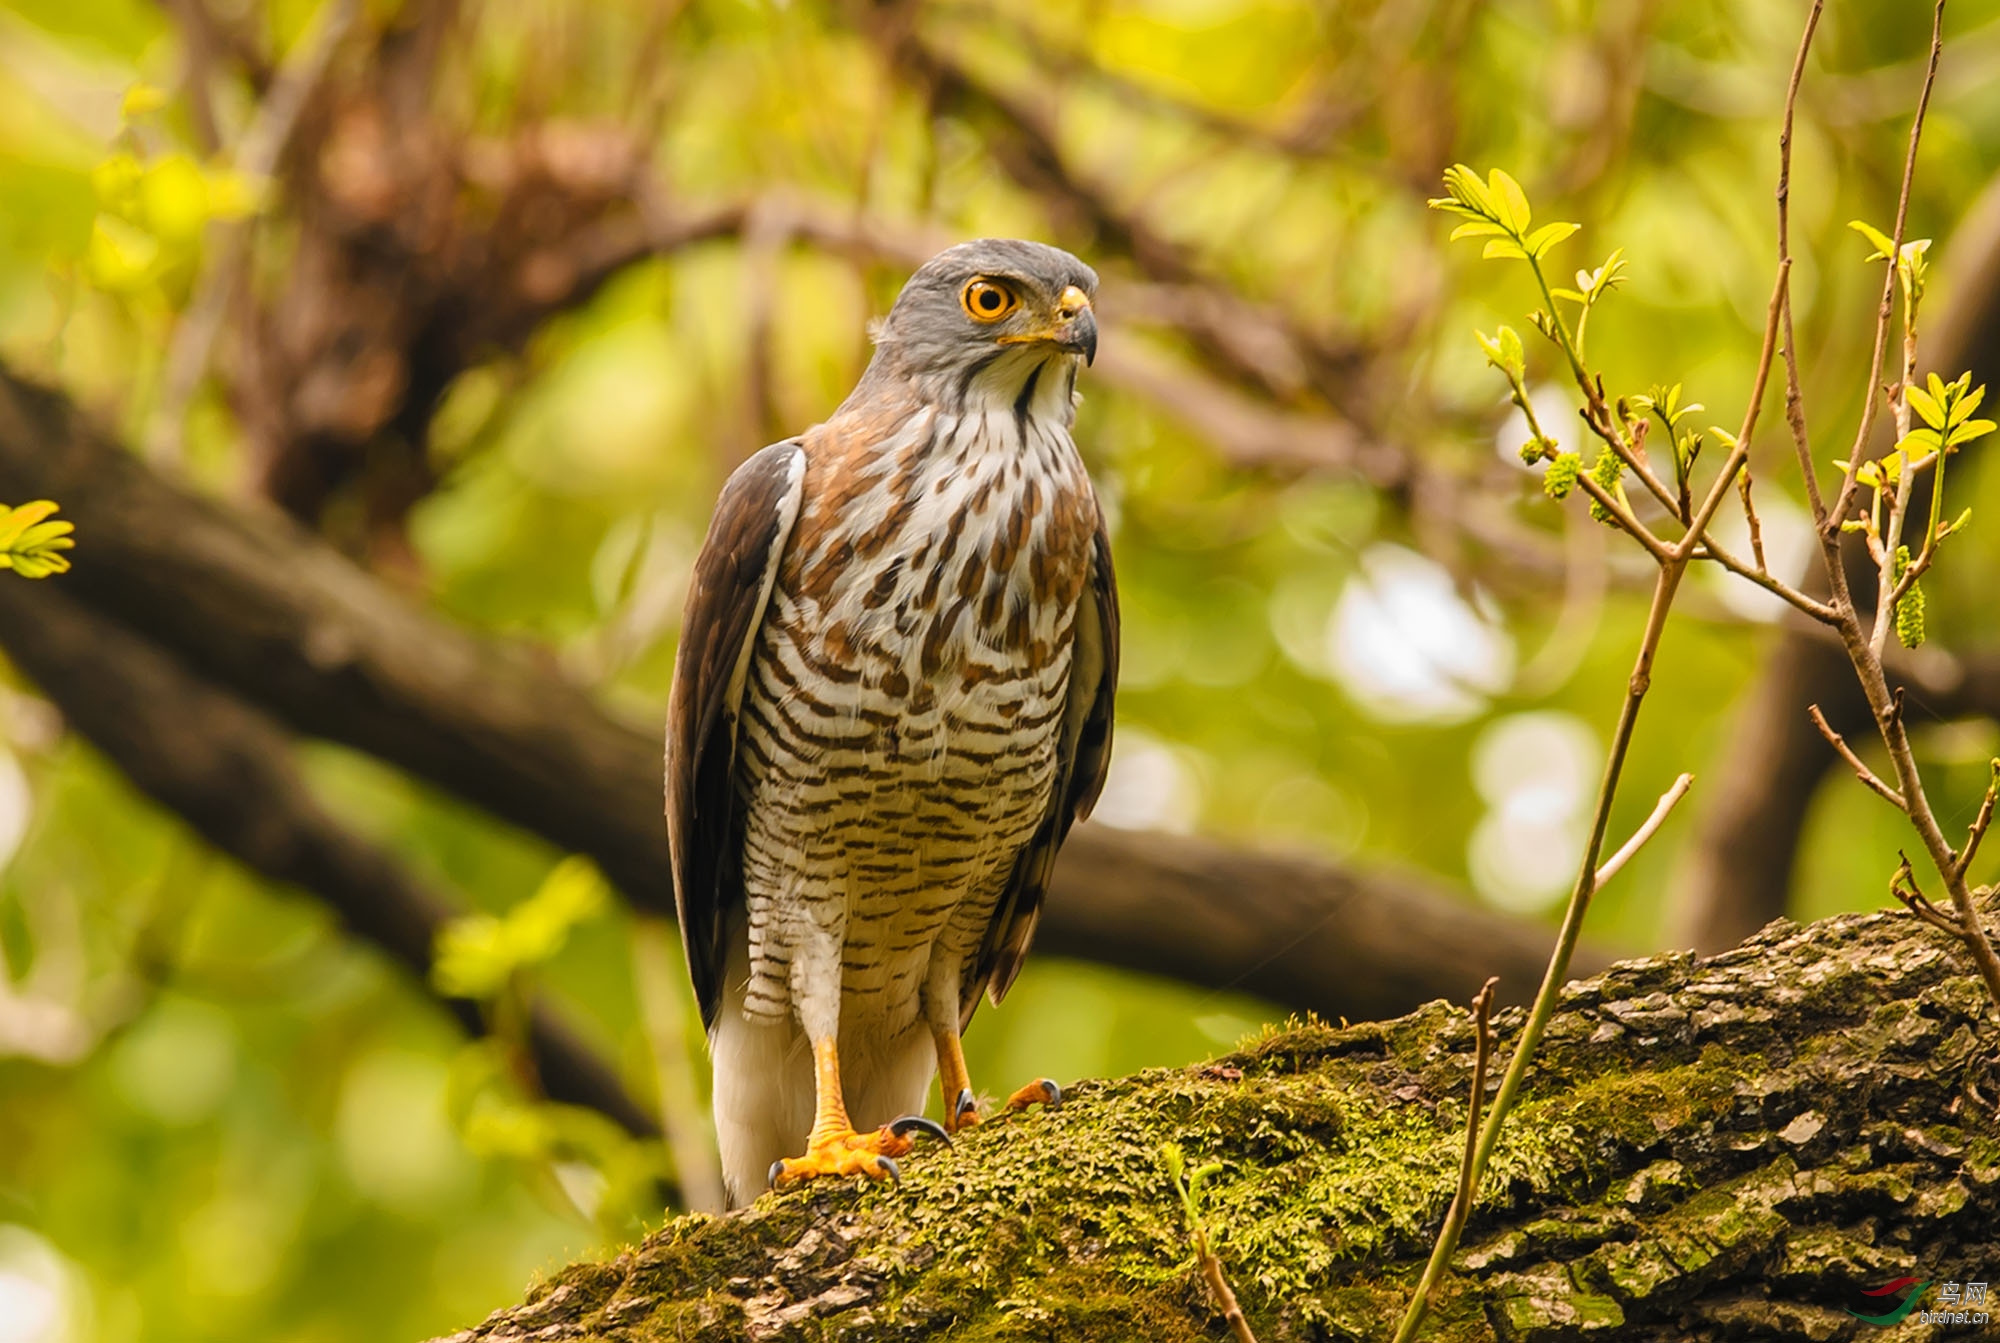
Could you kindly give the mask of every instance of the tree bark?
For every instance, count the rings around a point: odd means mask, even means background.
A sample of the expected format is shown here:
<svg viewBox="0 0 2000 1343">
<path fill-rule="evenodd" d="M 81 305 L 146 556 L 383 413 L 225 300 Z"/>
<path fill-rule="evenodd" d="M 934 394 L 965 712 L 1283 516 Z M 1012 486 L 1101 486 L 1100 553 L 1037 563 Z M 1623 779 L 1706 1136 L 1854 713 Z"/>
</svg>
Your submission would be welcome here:
<svg viewBox="0 0 2000 1343">
<path fill-rule="evenodd" d="M 615 721 L 532 649 L 473 634 L 419 610 L 268 506 L 227 506 L 173 485 L 96 430 L 68 399 L 0 370 L 0 499 L 56 498 L 79 529 L 73 570 L 58 581 L 63 595 L 172 655 L 184 668 L 306 734 L 342 743 L 399 766 L 568 851 L 590 855 L 635 906 L 672 914 L 658 735 Z M 1391 1016 L 1431 997 L 1468 995 L 1489 973 L 1503 978 L 1503 997 L 1525 998 L 1539 979 L 1551 932 L 1494 915 L 1419 878 L 1356 871 L 1318 859 L 1249 853 L 1208 842 L 1083 826 L 1070 838 L 1039 928 L 1041 950 L 1261 995 L 1285 1007 L 1359 1019 Z M 33 657 L 31 617 L 0 636 L 18 657 Z M 1595 969 L 1607 958 L 1586 948 L 1578 970 Z M 30 614 L 38 592 L 15 596 Z"/>
<path fill-rule="evenodd" d="M 2000 1264 L 2000 1072 L 1991 1045 L 1995 1011 L 1959 948 L 1903 914 L 1843 916 L 1806 928 L 1779 921 L 1742 947 L 1704 962 L 1681 954 L 1625 963 L 1567 989 L 1423 1337 L 1438 1340 L 1832 1340 L 1866 1336 L 1847 1309 L 1880 1314 L 1897 1300 L 1861 1294 L 1907 1275 L 1921 1280 L 1927 1310 L 1944 1282 L 1990 1282 Z M 1220 1317 L 1193 1266 L 1188 1232 L 1159 1151 L 1179 1143 L 1192 1165 L 1217 1161 L 1200 1216 L 1260 1340 L 1388 1339 L 1456 1185 L 1474 1037 L 1464 1012 L 1435 1003 L 1402 1020 L 1340 1029 L 1314 1023 L 1266 1037 L 1209 1064 L 1074 1086 L 1061 1111 L 987 1124 L 906 1162 L 901 1186 L 811 1185 L 724 1217 L 683 1216 L 610 1260 L 562 1269 L 515 1306 L 440 1343 L 981 1339 L 1190 1340 L 1222 1337 Z M 1522 1025 L 1513 1009 L 1496 1022 L 1502 1051 Z"/>
</svg>

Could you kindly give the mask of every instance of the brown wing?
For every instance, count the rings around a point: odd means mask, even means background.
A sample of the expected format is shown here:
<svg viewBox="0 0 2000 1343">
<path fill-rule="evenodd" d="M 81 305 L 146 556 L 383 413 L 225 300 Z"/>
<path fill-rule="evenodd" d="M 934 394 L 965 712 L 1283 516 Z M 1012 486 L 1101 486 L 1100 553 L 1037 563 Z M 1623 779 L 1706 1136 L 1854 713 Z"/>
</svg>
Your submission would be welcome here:
<svg viewBox="0 0 2000 1343">
<path fill-rule="evenodd" d="M 1072 663 L 1050 810 L 1016 861 L 1010 884 L 996 909 L 976 970 L 962 995 L 961 1027 L 969 1023 L 982 983 L 997 1006 L 1013 983 L 1025 959 L 1059 849 L 1074 822 L 1087 817 L 1102 791 L 1110 756 L 1119 652 L 1119 611 L 1108 536 L 1100 510 L 1097 520 L 1087 592 L 1076 617 Z"/>
<path fill-rule="evenodd" d="M 793 440 L 767 447 L 741 465 L 725 484 L 692 575 L 673 675 L 667 730 L 666 811 L 680 930 L 689 970 L 705 1026 L 712 1025 L 720 1002 L 728 914 L 743 899 L 740 866 L 741 826 L 733 780 L 738 718 L 750 658 L 784 551 L 799 511 L 805 464 L 804 450 Z"/>
</svg>

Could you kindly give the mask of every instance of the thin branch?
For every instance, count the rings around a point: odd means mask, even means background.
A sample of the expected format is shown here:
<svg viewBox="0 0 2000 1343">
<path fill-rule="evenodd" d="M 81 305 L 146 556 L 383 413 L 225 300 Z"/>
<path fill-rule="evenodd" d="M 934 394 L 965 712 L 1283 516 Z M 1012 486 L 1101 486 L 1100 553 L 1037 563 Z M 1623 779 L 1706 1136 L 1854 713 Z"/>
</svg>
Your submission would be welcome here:
<svg viewBox="0 0 2000 1343">
<path fill-rule="evenodd" d="M 1494 1043 L 1489 1019 L 1498 978 L 1488 978 L 1470 1005 L 1474 1023 L 1474 1049 L 1473 1074 L 1470 1087 L 1464 1149 L 1456 1191 L 1448 1209 L 1441 1237 L 1447 1236 L 1455 1242 L 1462 1233 L 1477 1194 L 1478 1171 L 1475 1160 L 1486 1087 L 1486 1080 Z M 1434 1277 L 1426 1273 L 1426 1282 L 1419 1287 L 1419 1296 L 1428 1303 L 1436 1290 L 1442 1274 Z"/>
<path fill-rule="evenodd" d="M 1942 18 L 1946 0 L 1935 0 L 1932 33 L 1926 70 L 1909 136 L 1889 252 L 1887 257 L 1867 382 L 1870 393 L 1864 400 L 1862 417 L 1847 462 L 1842 486 L 1830 511 L 1820 524 L 1823 539 L 1836 541 L 1858 488 L 1858 471 L 1870 437 L 1876 411 L 1876 399 L 1872 391 L 1879 380 L 1885 354 L 1897 281 L 1897 266 L 1903 244 L 1918 147 L 1942 52 Z M 1821 0 L 1816 0 L 1813 17 L 1816 22 Z"/>
<path fill-rule="evenodd" d="M 1781 268 L 1789 266 L 1789 211 L 1791 152 L 1796 104 L 1810 47 L 1824 8 L 1824 0 L 1813 0 L 1789 76 L 1780 135 L 1779 174 L 1775 193 L 1776 207 L 1777 261 Z M 1810 450 L 1804 414 L 1789 284 L 1783 286 L 1783 344 L 1787 374 L 1786 417 L 1794 442 L 1816 527 L 1825 535 L 1827 515 Z M 1878 368 L 1882 334 L 1878 330 Z"/>
<path fill-rule="evenodd" d="M 1808 707 L 1808 712 L 1817 728 L 1833 748 L 1853 770 L 1862 782 L 1901 811 L 1909 812 L 1909 805 L 1903 794 L 1882 780 L 1870 770 L 1826 719 L 1816 702 Z"/>
<path fill-rule="evenodd" d="M 1969 827 L 1967 842 L 1956 863 L 1957 874 L 1962 880 L 1968 872 L 1994 817 L 1996 800 L 2000 795 L 2000 759 L 1991 765 L 1992 775 L 1975 819 Z"/>
<path fill-rule="evenodd" d="M 1640 522 L 1623 501 L 1587 474 L 1578 476 L 1577 485 L 1608 513 L 1617 526 L 1641 544 L 1656 561 L 1662 564 L 1670 563 L 1674 558 L 1674 548 L 1653 533 Z"/>
<path fill-rule="evenodd" d="M 1763 573 L 1768 571 L 1763 544 L 1760 520 L 1753 503 L 1752 492 L 1753 480 L 1752 473 L 1747 464 L 1739 477 L 1739 492 L 1746 519 L 1751 549 L 1757 572 Z"/>
<path fill-rule="evenodd" d="M 1559 998 L 1561 986 L 1567 980 L 1570 953 L 1580 938 L 1583 921 L 1596 887 L 1596 871 L 1611 808 L 1644 697 L 1650 687 L 1652 665 L 1687 559 L 1663 562 L 1657 574 L 1648 618 L 1607 757 L 1583 859 L 1551 957 L 1499 1091 L 1488 1114 L 1471 1165 L 1471 1178 L 1477 1183 L 1489 1164 L 1501 1125 L 1510 1111 Z M 1463 1228 L 1445 1225 L 1395 1335 L 1395 1343 L 1410 1343 L 1428 1311 L 1428 1298 L 1445 1271 Z"/>
<path fill-rule="evenodd" d="M 1748 565 L 1731 552 L 1717 544 L 1713 537 L 1705 537 L 1693 558 L 1714 561 L 1727 571 L 1748 581 L 1777 597 L 1803 614 L 1823 624 L 1835 624 L 1839 615 L 1831 606 L 1812 597 L 1761 568 Z"/>
<path fill-rule="evenodd" d="M 207 369 L 231 298 L 246 269 L 247 251 L 255 220 L 211 223 L 192 301 L 178 322 L 167 354 L 159 400 L 152 413 L 144 448 L 150 460 L 171 464 L 180 461 L 188 406 Z M 284 61 L 234 155 L 234 170 L 255 183 L 270 178 L 311 96 L 324 77 L 339 44 L 360 14 L 359 0 L 326 0 L 311 32 L 299 39 Z"/>
<path fill-rule="evenodd" d="M 1256 1343 L 1255 1337 L 1208 1237 L 1200 1206 L 1205 1180 L 1222 1169 L 1220 1164 L 1212 1164 L 1191 1171 L 1187 1170 L 1182 1150 L 1177 1144 L 1169 1144 L 1163 1150 L 1172 1186 L 1180 1201 L 1199 1269 L 1226 1322 L 1236 1343 Z"/>
<path fill-rule="evenodd" d="M 1906 853 L 1899 850 L 1899 866 L 1891 879 L 1891 894 L 1913 914 L 1927 924 L 1956 938 L 1964 939 L 1966 929 L 1955 919 L 1942 912 L 1921 890 L 1916 881 L 1913 869 Z"/>
<path fill-rule="evenodd" d="M 1257 1343 L 1255 1336 L 1226 1277 L 1219 1259 L 1210 1249 L 1204 1229 L 1198 1223 L 1193 1233 L 1197 1256 L 1205 1282 L 1215 1298 L 1236 1343 Z"/>
<path fill-rule="evenodd" d="M 1774 354 L 1780 320 L 1788 288 L 1791 261 L 1781 260 L 1768 309 L 1761 350 L 1737 440 L 1716 479 L 1697 510 L 1676 550 L 1682 558 L 1690 557 L 1696 548 L 1704 542 L 1707 525 L 1734 482 L 1735 474 L 1746 465 Z"/>
<path fill-rule="evenodd" d="M 1656 833 L 1691 787 L 1694 776 L 1684 771 L 1661 797 L 1649 817 L 1633 834 L 1624 845 L 1598 868 L 1594 883 L 1600 888 L 1621 870 Z"/>
</svg>

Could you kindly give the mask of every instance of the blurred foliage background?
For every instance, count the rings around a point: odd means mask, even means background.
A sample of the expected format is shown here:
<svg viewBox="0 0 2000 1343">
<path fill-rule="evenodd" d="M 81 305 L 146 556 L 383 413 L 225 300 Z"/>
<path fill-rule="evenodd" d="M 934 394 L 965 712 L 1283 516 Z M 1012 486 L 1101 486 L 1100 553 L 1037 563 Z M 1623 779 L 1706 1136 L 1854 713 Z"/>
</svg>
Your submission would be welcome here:
<svg viewBox="0 0 2000 1343">
<path fill-rule="evenodd" d="M 1804 6 L 1775 0 L 1291 3 L 1286 0 L 965 0 L 868 8 L 802 0 L 475 0 L 438 21 L 416 0 L 11 0 L 0 14 L 0 359 L 74 396 L 157 465 L 232 501 L 270 497 L 410 596 L 467 625 L 525 638 L 635 722 L 661 721 L 685 573 L 723 475 L 754 448 L 823 417 L 852 384 L 918 242 L 1010 233 L 1068 244 L 1105 272 L 1106 358 L 1089 378 L 1077 432 L 1113 518 L 1127 639 L 1108 825 L 1213 835 L 1427 872 L 1523 919 L 1545 918 L 1566 889 L 1642 610 L 1625 546 L 1542 495 L 1513 453 L 1526 433 L 1470 337 L 1530 305 L 1518 274 L 1451 248 L 1423 201 L 1451 162 L 1508 167 L 1548 213 L 1586 224 L 1558 260 L 1587 267 L 1622 245 L 1632 279 L 1592 323 L 1592 350 L 1622 392 L 1674 381 L 1732 425 L 1751 375 L 1770 279 L 1775 123 Z M 615 1244 L 661 1214 L 646 1178 L 658 1151 L 599 1134 L 554 1155 L 530 1111 L 480 1110 L 484 1060 L 415 981 L 351 940 L 315 901 L 250 877 L 132 789 L 18 677 L 0 707 L 0 1341 L 421 1339 L 480 1317 L 544 1267 Z M 430 209 L 565 210 L 518 188 L 528 143 L 545 178 L 588 200 L 572 236 L 591 240 L 607 161 L 654 233 L 587 284 L 560 273 L 487 328 L 432 313 L 428 340 L 476 345 L 411 418 L 371 421 L 365 341 L 321 394 L 298 336 L 353 278 L 313 270 L 327 210 L 422 222 Z M 1833 4 L 1802 97 L 1794 176 L 1795 295 L 1814 426 L 1833 444 L 1856 418 L 1879 275 L 1847 220 L 1888 221 L 1926 35 L 1907 4 Z M 968 1038 L 973 1072 L 992 1086 L 1188 1062 L 1278 1015 L 1263 1002 L 1044 958 Z M 358 754 L 315 744 L 304 763 L 330 809 L 472 909 L 501 913 L 577 875 L 555 850 Z M 1706 575 L 1667 640 L 1614 831 L 1630 829 L 1677 771 L 1730 772 L 1732 708 L 1779 636 L 1769 606 Z M 643 1097 L 668 1054 L 703 1072 L 680 971 L 613 902 L 566 896 L 564 928 L 525 959 Z M 1911 206 L 1911 236 L 1936 237 L 1934 295 L 1954 291 L 1953 230 L 2000 166 L 2000 4 L 1956 4 Z M 1901 821 L 1859 788 L 1833 780 L 1812 801 L 1790 908 L 1799 918 L 1881 905 Z M 1634 952 L 1664 945 L 1692 820 L 1683 813 L 1596 904 L 1595 935 Z M 1948 647 L 1988 643 L 2000 529 L 1976 525 L 1932 579 L 1932 627 Z M 1974 805 L 1997 739 L 1988 717 L 1932 723 L 1921 738 L 1947 819 Z M 1773 565 L 1808 558 L 1789 449 L 1774 432 L 1755 463 Z M 367 448 L 292 461 L 274 447 L 305 418 L 330 442 L 354 418 Z M 446 140 L 455 166 L 441 204 L 396 175 Z M 368 96 L 370 76 L 434 37 L 419 86 Z M 1550 426 L 1579 427 L 1541 351 Z M 2000 487 L 1988 470 L 1959 498 L 1990 520 Z M 271 105 L 289 87 L 306 99 L 291 126 Z"/>
</svg>

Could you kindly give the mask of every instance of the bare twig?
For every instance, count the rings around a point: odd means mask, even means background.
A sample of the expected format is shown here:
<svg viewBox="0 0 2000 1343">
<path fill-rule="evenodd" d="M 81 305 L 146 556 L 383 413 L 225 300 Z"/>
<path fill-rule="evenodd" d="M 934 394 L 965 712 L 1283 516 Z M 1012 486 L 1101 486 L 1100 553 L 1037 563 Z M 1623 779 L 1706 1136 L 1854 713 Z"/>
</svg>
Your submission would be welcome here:
<svg viewBox="0 0 2000 1343">
<path fill-rule="evenodd" d="M 1615 494 L 1586 474 L 1578 478 L 1577 485 L 1609 515 L 1615 525 L 1641 544 L 1656 561 L 1662 564 L 1670 563 L 1673 558 L 1673 548 L 1647 528 Z"/>
<path fill-rule="evenodd" d="M 1808 713 L 1818 729 L 1832 747 L 1854 771 L 1861 782 L 1903 812 L 1910 810 L 1904 795 L 1882 780 L 1864 763 L 1826 719 L 1819 705 L 1815 703 L 1809 706 Z"/>
<path fill-rule="evenodd" d="M 1713 537 L 1704 538 L 1694 557 L 1713 561 L 1729 572 L 1750 582 L 1784 601 L 1801 613 L 1824 625 L 1837 622 L 1837 614 L 1832 607 L 1771 574 L 1767 569 L 1752 567 L 1716 543 Z"/>
<path fill-rule="evenodd" d="M 1862 417 L 1847 459 L 1847 470 L 1833 506 L 1819 522 L 1823 540 L 1838 541 L 1840 526 L 1852 506 L 1858 485 L 1858 471 L 1872 431 L 1877 404 L 1873 391 L 1881 375 L 1897 282 L 1897 266 L 1904 238 L 1918 146 L 1942 51 L 1942 17 L 1946 0 L 1936 0 L 1927 66 L 1909 137 L 1896 212 L 1887 258 L 1867 382 L 1869 393 L 1864 399 Z M 1821 4 L 1816 0 L 1811 21 L 1816 24 Z M 1795 70 L 1793 90 L 1797 87 L 1799 73 Z"/>
<path fill-rule="evenodd" d="M 1906 852 L 1899 851 L 1899 865 L 1891 880 L 1891 893 L 1912 913 L 1928 924 L 1955 937 L 1962 938 L 1965 930 L 1957 920 L 1945 914 L 1920 890 Z"/>
<path fill-rule="evenodd" d="M 1991 764 L 1992 775 L 1975 819 L 1969 827 L 1967 842 L 1956 863 L 1957 874 L 1962 878 L 1968 873 L 1994 817 L 1996 798 L 2000 798 L 2000 758 Z"/>
<path fill-rule="evenodd" d="M 1684 771 L 1661 796 L 1652 812 L 1626 843 L 1598 868 L 1594 883 L 1600 888 L 1621 870 L 1651 839 L 1691 787 L 1694 776 Z"/>
<path fill-rule="evenodd" d="M 1763 544 L 1760 521 L 1753 502 L 1752 493 L 1753 480 L 1751 470 L 1746 466 L 1739 478 L 1739 490 L 1742 504 L 1745 514 L 1751 548 L 1756 569 L 1760 574 L 1768 572 Z"/>
<path fill-rule="evenodd" d="M 1197 1255 L 1205 1281 L 1223 1313 L 1226 1322 L 1236 1343 L 1256 1343 L 1256 1339 L 1241 1309 L 1234 1292 L 1225 1275 L 1219 1260 L 1209 1248 L 1204 1231 L 1198 1226 L 1194 1233 Z"/>
<path fill-rule="evenodd" d="M 1781 267 L 1789 265 L 1789 214 L 1791 151 L 1796 103 L 1808 53 L 1824 8 L 1824 0 L 1813 0 L 1789 78 L 1780 135 L 1780 164 L 1775 194 L 1776 212 L 1777 261 Z M 1819 488 L 1815 465 L 1812 459 L 1804 414 L 1789 284 L 1783 286 L 1783 344 L 1787 375 L 1786 414 L 1815 522 L 1824 536 L 1828 514 Z M 1879 368 L 1880 347 L 1887 325 L 1878 328 L 1875 360 Z M 1894 277 L 1893 260 L 1890 267 L 1890 283 Z M 1881 318 L 1886 325 L 1886 307 Z"/>
<path fill-rule="evenodd" d="M 187 408 L 208 367 L 228 304 L 243 273 L 253 221 L 211 223 L 192 302 L 177 324 L 166 358 L 159 400 L 153 411 L 144 447 L 150 460 L 176 464 L 181 456 Z M 286 57 L 234 155 L 234 170 L 255 182 L 270 177 L 310 97 L 323 78 L 338 45 L 359 15 L 359 0 L 326 0 L 312 32 L 301 38 Z"/>
<path fill-rule="evenodd" d="M 1470 1008 L 1474 1021 L 1474 1063 L 1469 1095 L 1464 1154 L 1460 1165 L 1458 1186 L 1448 1209 L 1443 1233 L 1455 1241 L 1462 1232 L 1476 1196 L 1479 1172 L 1476 1167 L 1477 1142 L 1485 1097 L 1486 1079 L 1493 1046 L 1490 1017 L 1497 978 L 1489 978 L 1472 1000 Z M 1438 1282 L 1433 1279 L 1425 1290 L 1434 1294 Z"/>
</svg>

